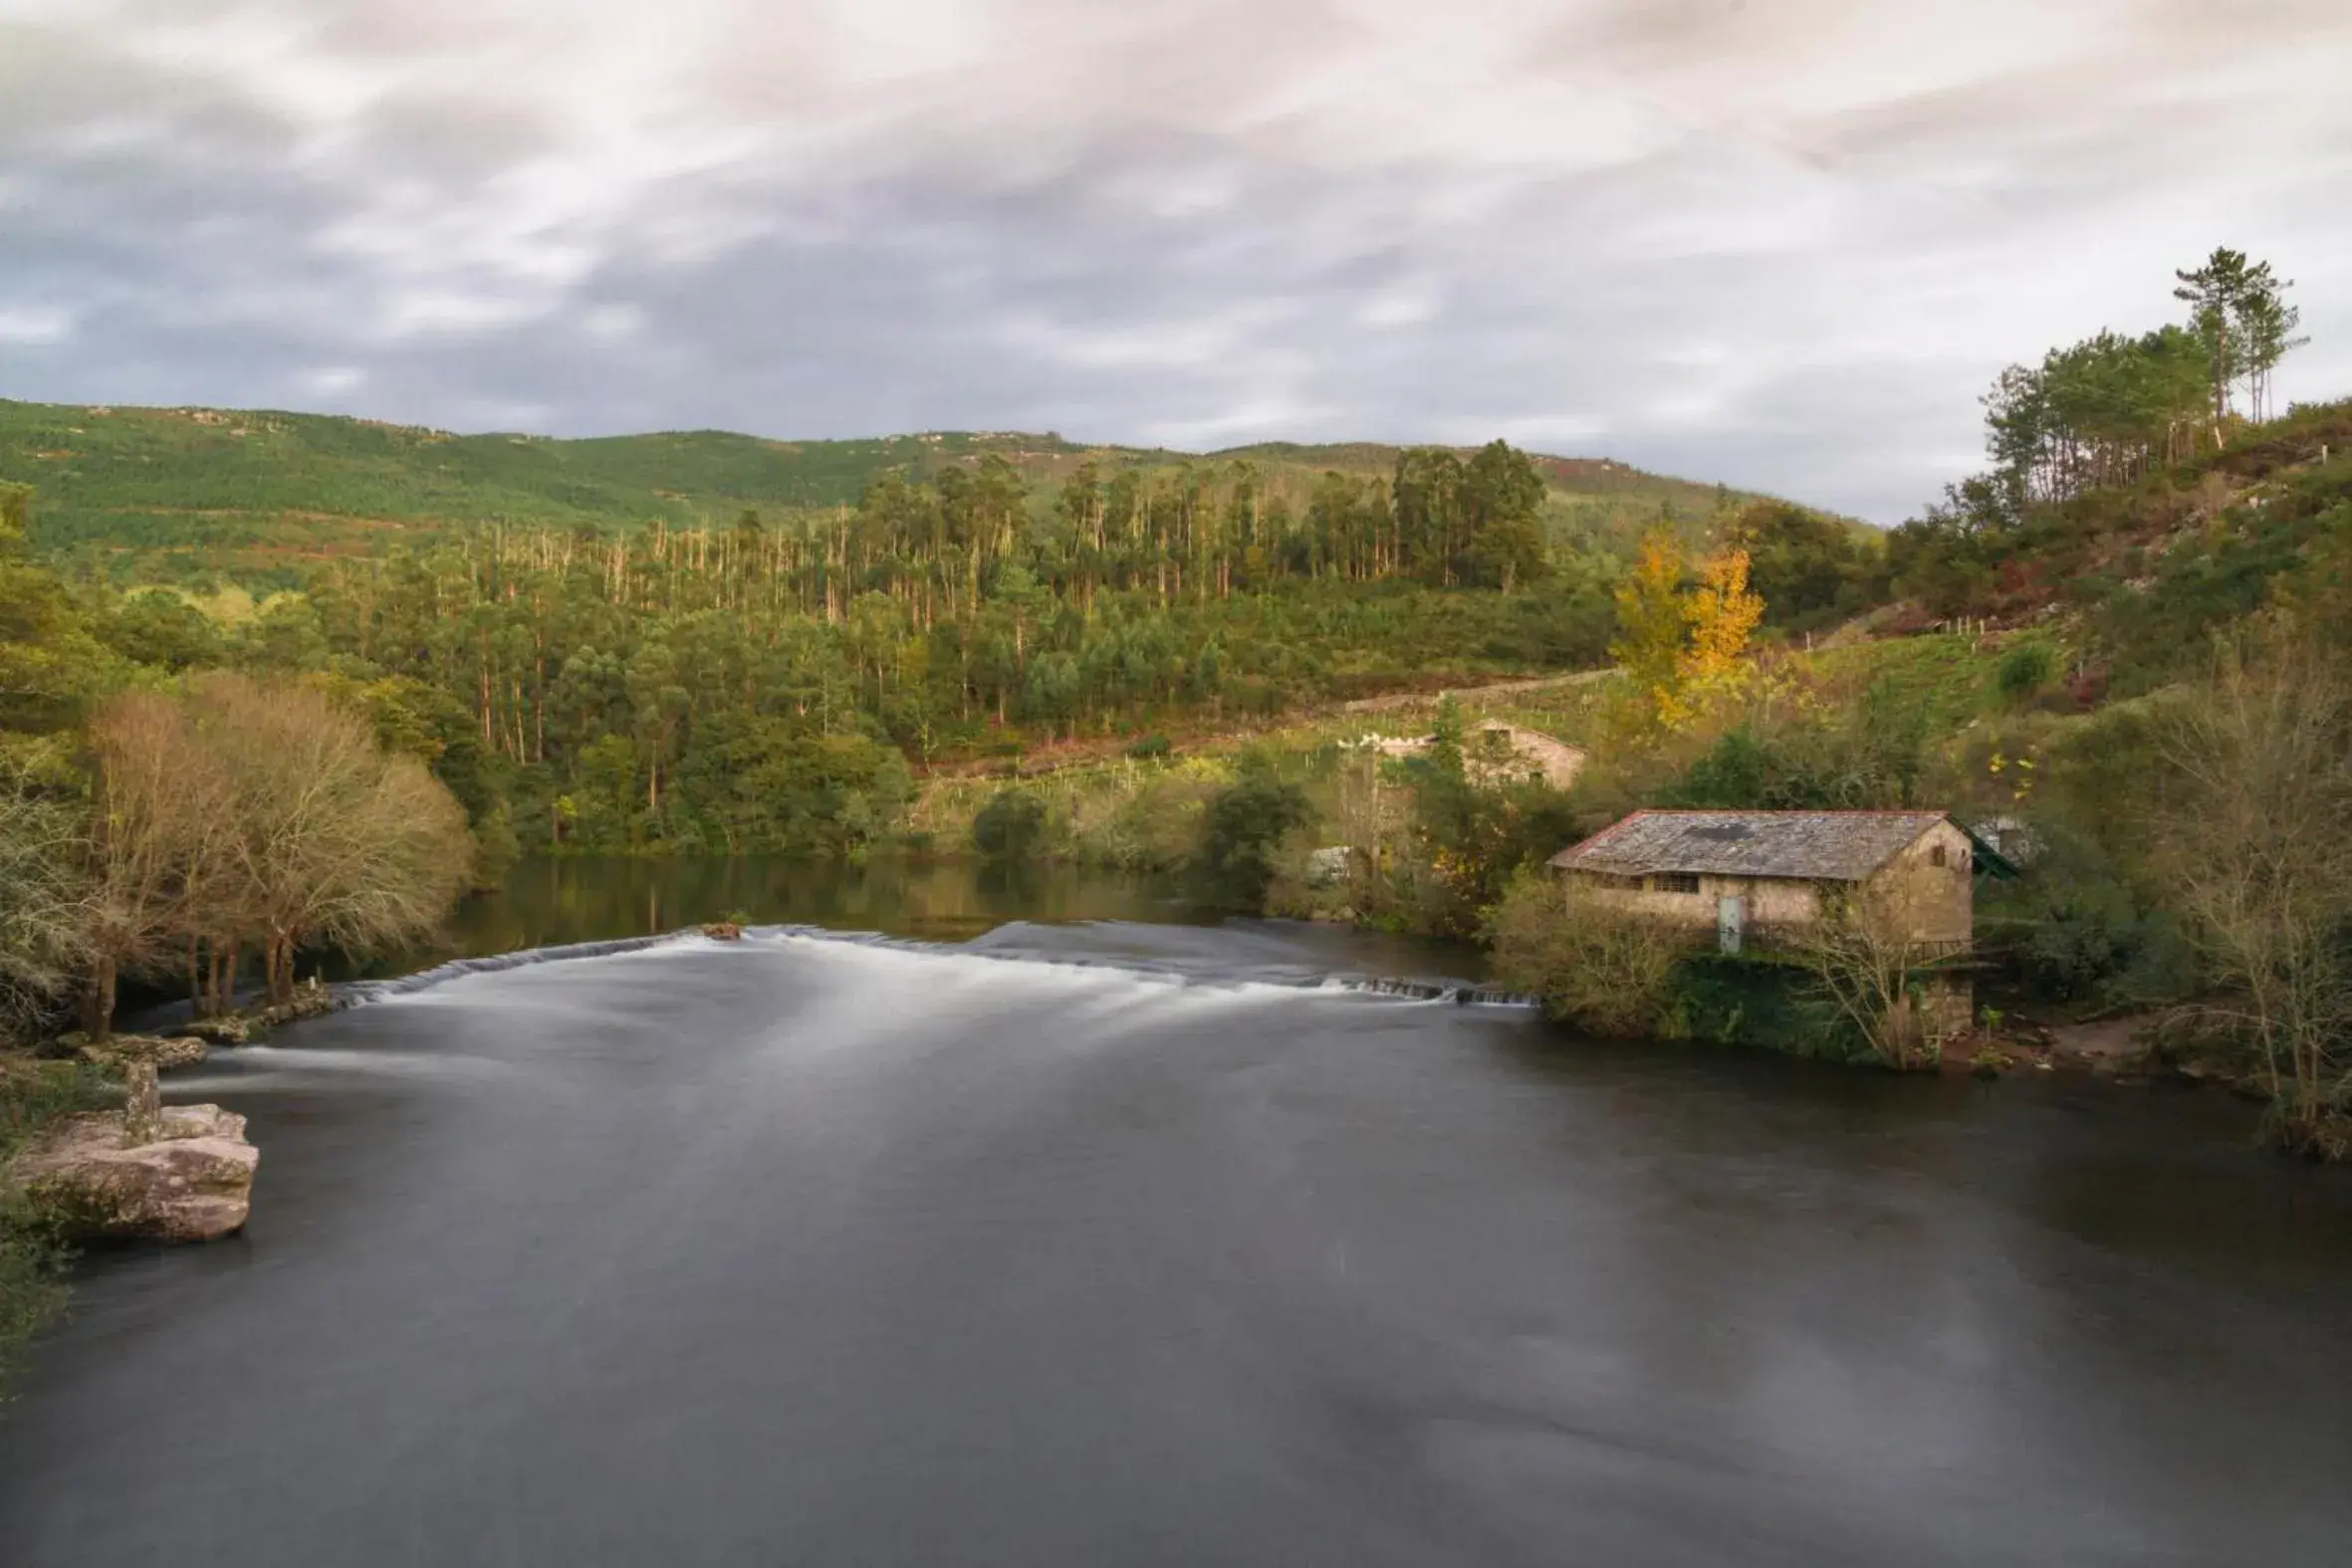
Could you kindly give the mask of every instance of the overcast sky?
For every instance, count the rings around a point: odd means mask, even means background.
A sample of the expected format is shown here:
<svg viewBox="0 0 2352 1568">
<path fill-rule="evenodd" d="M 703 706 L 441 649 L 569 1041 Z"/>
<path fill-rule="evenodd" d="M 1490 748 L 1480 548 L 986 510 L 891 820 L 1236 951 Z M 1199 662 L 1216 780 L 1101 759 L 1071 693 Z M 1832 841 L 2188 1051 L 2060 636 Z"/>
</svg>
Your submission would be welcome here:
<svg viewBox="0 0 2352 1568">
<path fill-rule="evenodd" d="M 2313 343 L 2280 373 L 2283 399 L 2352 391 L 2352 0 L 0 0 L 0 395 L 60 401 L 256 405 L 342 411 L 445 427 L 575 434 L 710 426 L 795 438 L 949 428 L 1057 429 L 1075 439 L 1209 447 L 1277 437 L 1513 442 L 1769 490 L 1894 523 L 1979 462 L 1978 394 L 2001 364 L 2104 327 L 2144 330 L 2172 317 L 2171 270 L 2231 243 L 2293 277 Z"/>
</svg>

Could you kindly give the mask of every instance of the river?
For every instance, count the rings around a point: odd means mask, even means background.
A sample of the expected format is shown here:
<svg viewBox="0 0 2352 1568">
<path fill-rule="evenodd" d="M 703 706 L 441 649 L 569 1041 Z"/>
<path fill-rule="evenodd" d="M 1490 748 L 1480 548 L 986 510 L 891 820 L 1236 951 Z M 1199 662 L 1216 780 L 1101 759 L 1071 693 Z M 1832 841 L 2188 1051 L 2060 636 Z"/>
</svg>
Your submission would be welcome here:
<svg viewBox="0 0 2352 1568">
<path fill-rule="evenodd" d="M 230 1242 L 92 1257 L 71 1320 L 40 1343 L 17 1402 L 0 1408 L 0 1561 L 10 1568 L 433 1564 L 1165 1565 L 2331 1565 L 2352 1559 L 2352 1183 L 2253 1150 L 2235 1102 L 2067 1081 L 1905 1080 L 1700 1049 L 1564 1041 L 1522 1008 L 1367 992 L 1355 979 L 1456 972 L 1463 955 L 1277 923 L 1202 924 L 1150 886 L 1063 876 L 984 889 L 967 871 L 812 872 L 527 865 L 503 899 L 468 913 L 471 949 L 625 935 L 722 913 L 895 932 L 887 940 L 788 929 L 435 975 L 166 1081 L 171 1096 L 245 1111 L 264 1156 L 250 1226 Z"/>
</svg>

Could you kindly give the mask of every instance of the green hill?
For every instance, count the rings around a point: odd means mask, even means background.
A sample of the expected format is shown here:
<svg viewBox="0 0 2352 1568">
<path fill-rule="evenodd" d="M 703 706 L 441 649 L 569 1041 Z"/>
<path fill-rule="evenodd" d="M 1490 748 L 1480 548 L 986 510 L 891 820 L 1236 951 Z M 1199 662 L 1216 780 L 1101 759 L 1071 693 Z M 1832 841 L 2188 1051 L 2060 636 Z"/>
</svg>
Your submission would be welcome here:
<svg viewBox="0 0 2352 1568">
<path fill-rule="evenodd" d="M 772 517 L 853 504 L 869 482 L 891 471 L 916 480 L 996 454 L 1021 472 L 1037 506 L 1050 506 L 1054 484 L 1090 460 L 1106 475 L 1124 468 L 1251 464 L 1267 493 L 1300 505 L 1322 471 L 1387 474 L 1399 449 L 1370 443 L 1309 446 L 1276 442 L 1209 453 L 1078 445 L 1052 433 L 950 432 L 797 443 L 708 430 L 570 440 L 504 433 L 470 435 L 343 417 L 275 411 L 72 406 L 0 400 L 0 480 L 35 487 L 34 539 L 49 554 L 108 552 L 126 569 L 145 558 L 174 553 L 246 571 L 370 551 L 387 541 L 495 521 L 612 532 L 662 522 L 676 526 L 728 521 L 749 507 Z M 1544 521 L 1555 533 L 1628 534 L 1664 516 L 1703 522 L 1726 494 L 1715 487 L 1648 473 L 1608 460 L 1537 456 L 1548 490 Z"/>
</svg>

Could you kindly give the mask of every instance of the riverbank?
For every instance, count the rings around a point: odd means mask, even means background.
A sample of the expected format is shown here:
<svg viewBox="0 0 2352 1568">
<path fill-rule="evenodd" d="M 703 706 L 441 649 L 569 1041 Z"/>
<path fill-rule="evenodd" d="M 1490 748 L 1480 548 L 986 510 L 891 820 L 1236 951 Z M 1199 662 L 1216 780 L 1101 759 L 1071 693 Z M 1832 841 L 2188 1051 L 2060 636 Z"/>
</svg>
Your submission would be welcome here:
<svg viewBox="0 0 2352 1568">
<path fill-rule="evenodd" d="M 67 1297 L 66 1272 L 72 1253 L 49 1223 L 8 1183 L 0 1180 L 0 1394 L 9 1386 L 26 1343 L 62 1309 Z M 88 1062 L 43 1060 L 24 1052 L 0 1051 L 0 1175 L 8 1172 L 20 1152 L 68 1115 L 119 1107 L 123 1091 L 119 1078 Z"/>
<path fill-rule="evenodd" d="M 63 1309 L 68 1298 L 67 1275 L 78 1245 L 87 1239 L 211 1239 L 241 1227 L 253 1168 L 241 1118 L 212 1106 L 154 1111 L 157 1074 L 199 1065 L 213 1046 L 237 1047 L 265 1038 L 271 1030 L 334 1010 L 339 997 L 314 979 L 281 1003 L 262 998 L 247 1008 L 172 1025 L 169 1035 L 116 1034 L 100 1042 L 74 1032 L 51 1042 L 45 1051 L 0 1050 L 0 1390 L 5 1388 L 25 1344 Z M 130 1149 L 124 1094 L 143 1081 L 149 1133 Z"/>
</svg>

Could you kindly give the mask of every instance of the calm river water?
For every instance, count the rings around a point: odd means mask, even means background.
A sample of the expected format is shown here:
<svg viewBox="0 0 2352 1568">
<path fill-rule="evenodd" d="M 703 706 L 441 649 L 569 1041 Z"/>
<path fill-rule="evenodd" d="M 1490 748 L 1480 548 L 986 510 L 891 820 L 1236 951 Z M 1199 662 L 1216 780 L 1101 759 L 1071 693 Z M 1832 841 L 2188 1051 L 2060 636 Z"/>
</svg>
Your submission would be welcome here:
<svg viewBox="0 0 2352 1568">
<path fill-rule="evenodd" d="M 1067 879 L 984 889 L 965 871 L 841 873 L 528 865 L 506 897 L 469 915 L 473 948 L 616 936 L 724 913 L 898 932 L 890 941 L 787 930 L 445 975 L 226 1054 L 167 1087 L 246 1112 L 265 1155 L 249 1229 L 228 1243 L 99 1256 L 0 1423 L 0 1562 L 11 1568 L 154 1564 L 1159 1565 L 2329 1565 L 2352 1556 L 2352 1183 L 2256 1152 L 2233 1101 L 2060 1082 L 1905 1081 L 1692 1049 L 1599 1047 L 1562 1040 L 1521 1008 L 1377 995 L 1333 978 L 1459 972 L 1463 955 L 1270 923 L 1198 924 L 1149 887 Z"/>
</svg>

